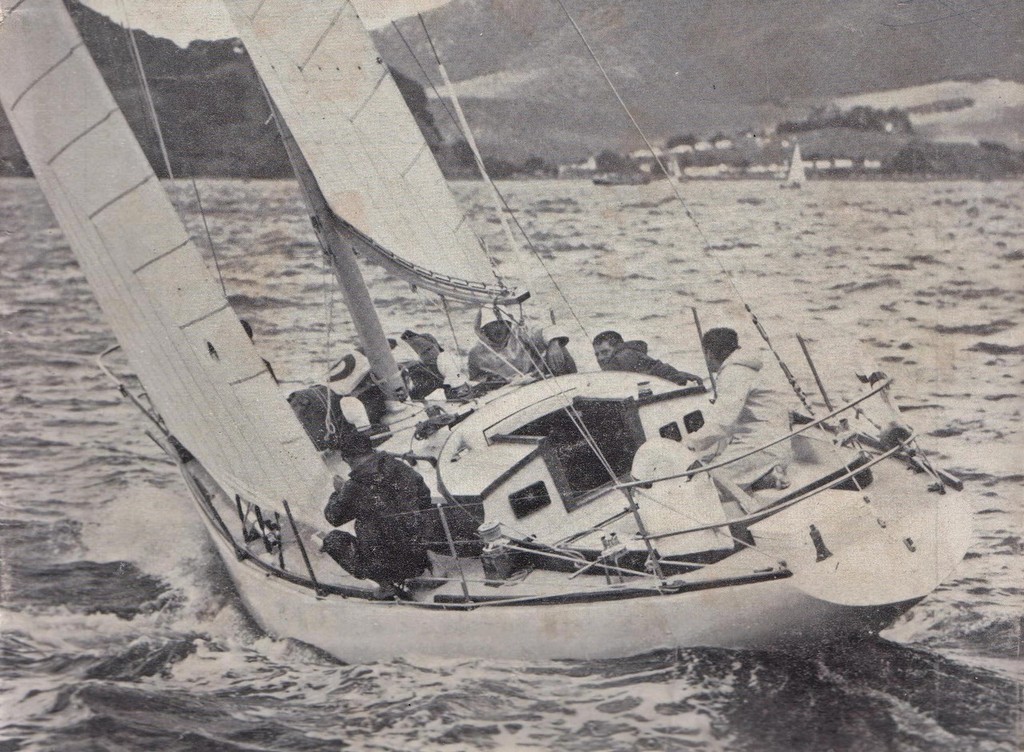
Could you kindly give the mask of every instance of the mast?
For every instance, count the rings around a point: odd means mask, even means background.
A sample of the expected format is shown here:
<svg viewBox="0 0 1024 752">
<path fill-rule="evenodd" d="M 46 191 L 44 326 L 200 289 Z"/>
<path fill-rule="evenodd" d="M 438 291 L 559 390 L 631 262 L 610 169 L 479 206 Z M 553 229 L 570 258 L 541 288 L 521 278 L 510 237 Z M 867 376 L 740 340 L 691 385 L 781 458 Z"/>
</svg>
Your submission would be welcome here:
<svg viewBox="0 0 1024 752">
<path fill-rule="evenodd" d="M 401 395 L 404 385 L 354 255 L 379 264 L 414 287 L 449 299 L 482 304 L 522 300 L 525 295 L 506 286 L 497 275 L 462 209 L 455 200 L 417 124 L 352 4 L 347 0 L 223 0 L 263 84 L 323 246 L 331 261 L 376 380 L 392 398 Z"/>
<path fill-rule="evenodd" d="M 359 249 L 356 236 L 343 234 L 309 166 L 298 147 L 293 136 L 268 95 L 267 100 L 280 133 L 290 162 L 302 189 L 302 194 L 323 251 L 328 257 L 343 295 L 359 340 L 370 363 L 373 377 L 388 399 L 396 400 L 405 398 L 405 385 L 377 313 L 370 293 L 355 257 Z"/>
</svg>

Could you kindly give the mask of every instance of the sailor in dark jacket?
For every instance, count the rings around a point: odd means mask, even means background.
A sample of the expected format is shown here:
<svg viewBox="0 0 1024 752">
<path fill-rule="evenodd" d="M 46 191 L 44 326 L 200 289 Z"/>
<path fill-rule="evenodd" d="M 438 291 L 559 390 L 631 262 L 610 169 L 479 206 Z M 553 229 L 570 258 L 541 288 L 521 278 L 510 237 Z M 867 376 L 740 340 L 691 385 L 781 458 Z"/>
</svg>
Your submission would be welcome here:
<svg viewBox="0 0 1024 752">
<path fill-rule="evenodd" d="M 638 340 L 624 341 L 622 336 L 616 331 L 604 331 L 596 336 L 593 341 L 594 353 L 602 370 L 634 372 L 662 378 L 678 385 L 690 383 L 697 385 L 702 384 L 702 379 L 695 375 L 678 370 L 667 364 L 648 355 L 646 342 Z"/>
<path fill-rule="evenodd" d="M 332 531 L 324 539 L 323 550 L 348 572 L 360 579 L 372 579 L 382 585 L 382 593 L 392 593 L 406 579 L 421 574 L 429 563 L 426 553 L 434 527 L 430 492 L 422 477 L 405 463 L 386 453 L 374 451 L 367 437 L 359 436 L 345 447 L 343 454 L 351 468 L 347 481 L 336 476 L 335 489 L 325 509 L 325 518 L 334 528 L 355 519 L 355 535 L 339 530 Z"/>
</svg>

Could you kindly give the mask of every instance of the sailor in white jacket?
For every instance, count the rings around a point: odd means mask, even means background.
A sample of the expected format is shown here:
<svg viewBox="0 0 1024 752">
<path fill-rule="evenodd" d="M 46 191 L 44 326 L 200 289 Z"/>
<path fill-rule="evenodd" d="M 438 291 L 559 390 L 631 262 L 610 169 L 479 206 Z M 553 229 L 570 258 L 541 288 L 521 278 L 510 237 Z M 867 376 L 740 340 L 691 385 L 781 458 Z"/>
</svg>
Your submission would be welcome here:
<svg viewBox="0 0 1024 752">
<path fill-rule="evenodd" d="M 788 430 L 787 413 L 778 396 L 765 387 L 762 371 L 763 363 L 756 355 L 741 352 L 736 332 L 725 327 L 706 331 L 702 342 L 711 371 L 717 373 L 716 384 L 717 398 L 711 409 L 705 412 L 704 426 L 688 438 L 687 446 L 696 453 L 703 464 L 719 463 L 746 453 L 777 438 Z M 746 490 L 787 487 L 786 469 L 792 459 L 789 441 L 784 441 L 727 465 L 716 472 Z"/>
<path fill-rule="evenodd" d="M 494 385 L 533 380 L 539 377 L 563 375 L 577 372 L 575 363 L 567 349 L 569 338 L 566 332 L 553 326 L 544 329 L 528 327 L 497 306 L 484 306 L 478 311 L 475 329 L 479 340 L 468 355 L 468 371 L 470 380 L 488 382 Z"/>
</svg>

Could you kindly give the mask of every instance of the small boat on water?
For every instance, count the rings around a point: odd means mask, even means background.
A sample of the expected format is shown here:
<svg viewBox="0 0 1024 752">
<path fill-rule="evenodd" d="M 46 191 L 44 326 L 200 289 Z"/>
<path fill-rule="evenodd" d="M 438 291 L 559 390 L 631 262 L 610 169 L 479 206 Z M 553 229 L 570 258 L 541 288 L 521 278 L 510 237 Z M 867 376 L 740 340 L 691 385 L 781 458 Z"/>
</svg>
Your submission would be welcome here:
<svg viewBox="0 0 1024 752">
<path fill-rule="evenodd" d="M 797 189 L 802 188 L 803 184 L 806 180 L 806 175 L 805 164 L 802 158 L 798 142 L 794 147 L 787 174 L 780 188 Z"/>
<path fill-rule="evenodd" d="M 645 185 L 651 182 L 653 177 L 648 173 L 637 171 L 627 172 L 603 173 L 594 176 L 592 180 L 594 185 L 607 186 L 622 186 Z"/>
<path fill-rule="evenodd" d="M 60 0 L 3 0 L 0 52 L 10 62 L 0 80 L 0 99 L 39 183 L 135 375 L 116 373 L 105 352 L 100 365 L 147 420 L 149 433 L 175 463 L 248 611 L 268 633 L 313 644 L 347 661 L 362 662 L 418 654 L 532 659 L 614 657 L 674 646 L 781 647 L 876 633 L 936 588 L 962 557 L 970 540 L 970 513 L 958 480 L 932 465 L 888 403 L 890 379 L 873 373 L 861 394 L 841 404 L 807 409 L 771 441 L 725 461 L 695 467 L 683 439 L 701 428 L 715 391 L 628 372 L 581 373 L 522 380 L 483 394 L 410 399 L 362 276 L 356 254 L 443 300 L 515 307 L 526 295 L 495 276 L 371 39 L 348 1 L 225 0 L 267 93 L 325 256 L 334 270 L 377 384 L 389 399 L 373 443 L 422 474 L 444 535 L 424 573 L 393 594 L 352 576 L 318 549 L 333 472 L 291 409 L 168 199 Z M 788 487 L 747 491 L 724 481 L 716 471 L 784 442 L 793 448 Z"/>
</svg>

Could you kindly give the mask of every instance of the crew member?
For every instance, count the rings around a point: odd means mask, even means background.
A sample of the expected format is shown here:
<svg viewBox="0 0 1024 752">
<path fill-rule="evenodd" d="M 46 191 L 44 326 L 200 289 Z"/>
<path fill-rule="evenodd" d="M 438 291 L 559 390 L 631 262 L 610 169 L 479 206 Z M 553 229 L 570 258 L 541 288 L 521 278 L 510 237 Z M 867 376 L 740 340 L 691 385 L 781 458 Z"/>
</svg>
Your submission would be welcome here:
<svg viewBox="0 0 1024 752">
<path fill-rule="evenodd" d="M 443 387 L 446 398 L 463 398 L 471 395 L 467 377 L 455 356 L 445 350 L 433 335 L 406 330 L 401 336 L 402 340 L 418 354 L 418 361 L 401 363 L 408 386 L 410 396 L 414 399 L 424 399 L 438 389 Z"/>
<path fill-rule="evenodd" d="M 328 379 L 331 388 L 345 396 L 355 397 L 364 407 L 371 424 L 376 425 L 380 423 L 387 412 L 386 398 L 383 391 L 373 378 L 369 361 L 364 354 L 356 350 L 347 353 L 330 368 L 331 374 Z"/>
<path fill-rule="evenodd" d="M 373 450 L 367 436 L 353 433 L 340 449 L 350 469 L 347 481 L 335 476 L 335 488 L 324 511 L 327 521 L 335 528 L 355 519 L 355 535 L 341 530 L 333 530 L 325 537 L 322 550 L 333 558 L 341 567 L 359 579 L 372 579 L 381 585 L 380 595 L 387 597 L 402 593 L 402 581 L 420 574 L 429 564 L 426 552 L 431 542 L 436 538 L 430 491 L 421 476 L 405 463 L 386 453 Z"/>
<path fill-rule="evenodd" d="M 609 330 L 600 333 L 593 340 L 594 353 L 602 370 L 635 372 L 664 379 L 678 385 L 694 384 L 698 385 L 702 384 L 702 379 L 695 375 L 681 371 L 647 354 L 647 343 L 641 340 L 625 341 L 619 332 Z"/>
<path fill-rule="evenodd" d="M 762 362 L 754 353 L 746 354 L 740 349 L 737 332 L 728 328 L 714 328 L 704 334 L 702 344 L 711 371 L 717 374 L 716 383 L 717 397 L 713 406 L 706 414 L 703 427 L 688 437 L 687 446 L 696 453 L 703 464 L 719 463 L 771 442 L 787 427 L 785 409 L 775 409 L 780 400 L 763 385 Z M 792 458 L 789 442 L 784 441 L 726 465 L 716 472 L 746 491 L 788 487 L 787 468 Z"/>
<path fill-rule="evenodd" d="M 496 306 L 485 306 L 478 311 L 475 329 L 480 341 L 470 351 L 468 359 L 469 379 L 496 385 L 508 384 L 515 381 L 551 375 L 560 375 L 576 373 L 576 364 L 567 349 L 569 338 L 565 333 L 552 328 L 547 330 L 530 328 L 518 322 L 509 314 Z"/>
</svg>

